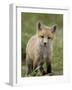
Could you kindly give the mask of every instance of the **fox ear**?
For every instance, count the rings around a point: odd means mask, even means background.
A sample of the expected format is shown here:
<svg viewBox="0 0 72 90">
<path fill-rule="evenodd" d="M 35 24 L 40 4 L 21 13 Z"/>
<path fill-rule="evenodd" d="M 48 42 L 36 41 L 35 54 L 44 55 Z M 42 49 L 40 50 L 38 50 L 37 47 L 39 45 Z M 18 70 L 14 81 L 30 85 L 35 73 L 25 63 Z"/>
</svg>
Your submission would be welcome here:
<svg viewBox="0 0 72 90">
<path fill-rule="evenodd" d="M 38 31 L 42 30 L 42 24 L 43 23 L 39 22 L 38 21 L 37 26 Z"/>
<path fill-rule="evenodd" d="M 51 29 L 53 34 L 54 33 L 56 32 L 57 25 L 55 25 L 57 24 L 53 25 Z"/>
</svg>

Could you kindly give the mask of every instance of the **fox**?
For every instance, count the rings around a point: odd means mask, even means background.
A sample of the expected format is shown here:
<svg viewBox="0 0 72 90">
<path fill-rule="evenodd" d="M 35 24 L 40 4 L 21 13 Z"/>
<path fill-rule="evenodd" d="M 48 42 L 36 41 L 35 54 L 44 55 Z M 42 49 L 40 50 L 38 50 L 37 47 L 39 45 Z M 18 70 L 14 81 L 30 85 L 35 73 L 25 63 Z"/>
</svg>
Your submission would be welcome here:
<svg viewBox="0 0 72 90">
<path fill-rule="evenodd" d="M 31 74 L 33 70 L 35 70 L 38 66 L 40 71 L 41 71 L 42 75 L 43 75 L 47 74 L 52 73 L 52 64 L 53 50 L 53 42 L 54 34 L 56 31 L 56 24 L 49 27 L 50 26 L 45 25 L 41 22 L 37 22 L 36 29 L 36 34 L 31 37 L 28 41 L 26 48 L 26 62 L 27 70 L 27 74 Z M 45 72 L 43 65 L 45 62 L 46 63 L 46 67 L 47 69 Z"/>
</svg>

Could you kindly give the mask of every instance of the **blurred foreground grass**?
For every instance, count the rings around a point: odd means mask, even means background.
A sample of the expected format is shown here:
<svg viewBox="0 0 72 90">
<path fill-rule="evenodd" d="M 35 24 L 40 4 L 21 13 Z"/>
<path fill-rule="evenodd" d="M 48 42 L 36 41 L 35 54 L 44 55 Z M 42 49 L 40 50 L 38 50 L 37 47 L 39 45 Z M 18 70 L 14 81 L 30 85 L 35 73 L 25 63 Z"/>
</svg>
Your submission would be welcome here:
<svg viewBox="0 0 72 90">
<path fill-rule="evenodd" d="M 54 24 L 57 24 L 57 30 L 55 36 L 53 48 L 53 54 L 52 67 L 52 71 L 53 71 L 55 75 L 62 75 L 63 73 L 63 15 L 61 14 L 45 14 L 31 13 L 22 13 L 21 16 L 21 35 L 22 33 L 21 38 L 21 52 L 22 56 L 21 71 L 21 76 L 24 77 L 26 76 L 26 66 L 25 61 L 26 51 L 25 53 L 26 49 L 26 46 L 28 41 L 30 37 L 36 33 L 36 25 L 37 21 L 42 21 L 45 25 L 49 25 L 50 26 Z M 34 75 L 39 76 L 41 75 L 40 72 L 39 72 L 35 74 L 35 72 L 33 72 L 32 75 L 36 74 Z"/>
</svg>

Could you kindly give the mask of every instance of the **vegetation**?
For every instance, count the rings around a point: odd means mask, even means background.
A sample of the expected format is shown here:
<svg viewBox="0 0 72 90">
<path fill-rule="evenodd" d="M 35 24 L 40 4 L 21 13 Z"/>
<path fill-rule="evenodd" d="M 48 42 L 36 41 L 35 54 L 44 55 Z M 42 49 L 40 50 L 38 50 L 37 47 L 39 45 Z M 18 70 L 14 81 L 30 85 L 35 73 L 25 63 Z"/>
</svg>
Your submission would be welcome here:
<svg viewBox="0 0 72 90">
<path fill-rule="evenodd" d="M 46 14 L 32 13 L 26 13 L 22 12 L 21 15 L 21 43 L 22 47 L 21 45 L 22 59 L 21 72 L 21 76 L 24 77 L 26 76 L 26 66 L 25 62 L 26 54 L 26 46 L 28 41 L 30 37 L 36 33 L 36 25 L 37 21 L 41 21 L 46 25 L 50 26 L 54 24 L 57 24 L 57 30 L 54 41 L 53 58 L 52 65 L 53 71 L 55 75 L 62 75 L 63 73 L 63 15 L 61 14 Z M 34 75 L 39 76 L 42 74 L 38 71 L 36 74 L 35 71 L 33 71 L 32 73 L 33 77 Z"/>
</svg>

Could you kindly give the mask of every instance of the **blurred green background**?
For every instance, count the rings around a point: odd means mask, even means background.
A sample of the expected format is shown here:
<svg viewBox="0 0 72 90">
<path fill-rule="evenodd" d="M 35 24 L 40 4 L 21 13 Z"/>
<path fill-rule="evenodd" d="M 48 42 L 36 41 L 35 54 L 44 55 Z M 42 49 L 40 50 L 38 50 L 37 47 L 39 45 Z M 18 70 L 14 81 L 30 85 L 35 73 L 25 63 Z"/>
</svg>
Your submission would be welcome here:
<svg viewBox="0 0 72 90">
<path fill-rule="evenodd" d="M 57 24 L 57 30 L 55 36 L 53 48 L 54 48 L 53 51 L 53 56 L 52 67 L 53 71 L 55 74 L 56 75 L 62 75 L 63 73 L 63 15 L 61 14 L 50 14 L 36 13 L 26 13 L 22 12 L 21 15 L 21 53 L 22 57 L 21 61 L 22 59 L 21 68 L 21 75 L 22 77 L 26 76 L 26 65 L 25 61 L 26 55 L 26 47 L 27 43 L 31 36 L 35 34 L 36 32 L 36 24 L 38 21 L 42 21 L 45 25 L 51 26 L 55 24 Z"/>
</svg>

